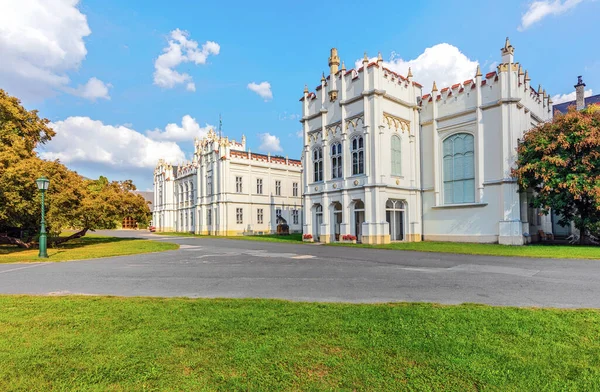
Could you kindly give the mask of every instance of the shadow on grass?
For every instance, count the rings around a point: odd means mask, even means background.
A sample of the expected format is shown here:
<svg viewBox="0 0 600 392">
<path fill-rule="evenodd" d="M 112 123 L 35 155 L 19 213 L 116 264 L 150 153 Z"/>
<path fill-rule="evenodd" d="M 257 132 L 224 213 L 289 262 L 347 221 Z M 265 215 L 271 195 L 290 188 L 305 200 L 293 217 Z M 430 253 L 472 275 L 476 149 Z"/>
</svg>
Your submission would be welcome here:
<svg viewBox="0 0 600 392">
<path fill-rule="evenodd" d="M 56 250 L 55 256 L 67 250 L 80 248 L 86 246 L 92 245 L 113 243 L 125 241 L 141 240 L 142 239 L 132 237 L 128 238 L 124 237 L 114 237 L 96 236 L 92 234 L 81 238 L 74 239 L 64 243 L 54 246 L 48 246 L 48 249 Z M 28 249 L 20 248 L 15 245 L 0 245 L 0 255 L 18 254 L 22 252 L 30 251 L 35 249 Z M 51 241 L 49 238 L 49 244 Z"/>
</svg>

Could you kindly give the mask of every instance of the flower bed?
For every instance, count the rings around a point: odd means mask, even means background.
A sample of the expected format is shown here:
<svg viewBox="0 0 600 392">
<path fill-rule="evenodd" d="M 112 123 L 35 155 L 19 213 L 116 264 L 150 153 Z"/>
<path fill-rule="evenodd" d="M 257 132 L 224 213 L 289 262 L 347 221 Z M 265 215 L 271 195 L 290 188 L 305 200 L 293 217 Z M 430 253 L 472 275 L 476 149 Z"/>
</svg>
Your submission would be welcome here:
<svg viewBox="0 0 600 392">
<path fill-rule="evenodd" d="M 314 240 L 312 234 L 304 234 L 303 237 L 303 241 L 306 242 L 314 242 Z"/>
<path fill-rule="evenodd" d="M 355 244 L 357 239 L 357 237 L 353 235 L 348 234 L 346 235 L 341 236 L 341 242 L 346 243 L 351 243 Z"/>
</svg>

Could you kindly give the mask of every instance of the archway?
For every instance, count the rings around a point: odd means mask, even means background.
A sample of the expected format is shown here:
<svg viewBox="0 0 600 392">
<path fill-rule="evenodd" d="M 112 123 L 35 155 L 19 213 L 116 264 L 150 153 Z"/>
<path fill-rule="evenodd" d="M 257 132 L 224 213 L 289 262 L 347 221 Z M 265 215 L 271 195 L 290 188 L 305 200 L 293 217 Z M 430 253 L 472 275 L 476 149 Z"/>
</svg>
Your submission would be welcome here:
<svg viewBox="0 0 600 392">
<path fill-rule="evenodd" d="M 390 238 L 391 241 L 400 241 L 404 240 L 404 224 L 405 206 L 405 202 L 401 200 L 388 199 L 386 203 L 386 220 L 389 224 L 389 228 Z"/>
<path fill-rule="evenodd" d="M 321 204 L 317 204 L 314 206 L 315 216 L 313 228 L 313 237 L 315 242 L 320 242 L 320 227 L 323 221 L 323 209 Z"/>
<path fill-rule="evenodd" d="M 335 242 L 340 240 L 340 236 L 342 220 L 342 205 L 338 202 L 333 202 L 332 205 L 332 212 L 333 216 L 332 223 L 332 234 Z"/>
<path fill-rule="evenodd" d="M 364 202 L 361 200 L 356 200 L 354 203 L 354 234 L 357 238 L 357 242 L 361 242 L 362 238 L 362 224 L 364 221 L 365 211 Z"/>
</svg>

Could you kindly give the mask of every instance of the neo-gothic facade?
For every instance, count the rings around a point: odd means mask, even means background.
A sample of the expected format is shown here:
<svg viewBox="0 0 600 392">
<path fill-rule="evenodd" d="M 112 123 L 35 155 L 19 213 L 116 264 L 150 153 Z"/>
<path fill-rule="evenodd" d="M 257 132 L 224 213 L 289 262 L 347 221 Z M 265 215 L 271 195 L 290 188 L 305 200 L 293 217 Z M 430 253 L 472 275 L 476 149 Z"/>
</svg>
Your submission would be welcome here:
<svg viewBox="0 0 600 392">
<path fill-rule="evenodd" d="M 345 234 L 355 235 L 361 242 L 374 244 L 401 241 L 440 240 L 446 241 L 493 242 L 517 245 L 534 240 L 539 230 L 552 231 L 550 219 L 528 206 L 528 194 L 518 192 L 518 185 L 511 176 L 517 144 L 524 131 L 552 118 L 552 102 L 544 90 L 531 88 L 529 75 L 514 59 L 514 49 L 507 39 L 496 71 L 483 75 L 478 67 L 475 77 L 438 90 L 434 82 L 431 94 L 422 95 L 422 86 L 415 82 L 410 71 L 404 77 L 384 68 L 381 56 L 373 63 L 365 56 L 362 67 L 356 70 L 339 69 L 340 60 L 336 49 L 332 49 L 329 60 L 330 76 L 324 77 L 313 93 L 307 87 L 301 100 L 304 141 L 304 231 L 320 242 L 338 241 Z"/>
<path fill-rule="evenodd" d="M 182 165 L 174 166 L 160 159 L 154 173 L 153 223 L 158 231 L 193 232 L 197 234 L 216 235 L 266 234 L 276 232 L 278 223 L 285 219 L 291 232 L 300 232 L 302 228 L 302 206 L 301 161 L 253 153 L 246 150 L 245 136 L 241 143 L 218 136 L 212 129 L 207 136 L 201 140 L 196 140 L 193 160 Z"/>
</svg>

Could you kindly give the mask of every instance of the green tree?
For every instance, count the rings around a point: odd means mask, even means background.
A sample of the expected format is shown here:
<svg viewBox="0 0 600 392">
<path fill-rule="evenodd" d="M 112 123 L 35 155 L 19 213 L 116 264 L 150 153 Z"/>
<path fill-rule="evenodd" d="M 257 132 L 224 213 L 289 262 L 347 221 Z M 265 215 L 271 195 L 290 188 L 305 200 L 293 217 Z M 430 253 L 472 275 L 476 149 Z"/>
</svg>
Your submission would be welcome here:
<svg viewBox="0 0 600 392">
<path fill-rule="evenodd" d="M 37 246 L 34 240 L 39 228 L 41 212 L 40 195 L 34 180 L 43 175 L 50 179 L 50 187 L 47 193 L 47 228 L 51 235 L 50 245 L 61 243 L 85 235 L 89 230 L 114 228 L 126 216 L 131 216 L 141 224 L 146 224 L 150 218 L 150 210 L 143 197 L 135 193 L 135 187 L 130 180 L 109 182 L 104 176 L 96 180 L 87 180 L 58 161 L 44 161 L 37 155 L 35 148 L 51 139 L 56 134 L 48 125 L 49 121 L 38 117 L 37 111 L 28 111 L 22 107 L 18 99 L 10 96 L 0 89 L 0 243 L 8 243 L 27 248 Z M 76 233 L 68 237 L 57 237 L 64 229 L 77 229 Z"/>
<path fill-rule="evenodd" d="M 521 190 L 533 190 L 532 206 L 540 209 L 547 215 L 552 208 L 561 218 L 559 224 L 565 226 L 573 222 L 580 232 L 580 244 L 584 243 L 586 235 L 598 229 L 600 222 L 600 107 L 592 106 L 581 111 L 570 108 L 567 114 L 557 114 L 551 122 L 543 123 L 525 133 L 523 140 L 519 143 L 517 165 L 512 174 L 517 178 Z"/>
</svg>

